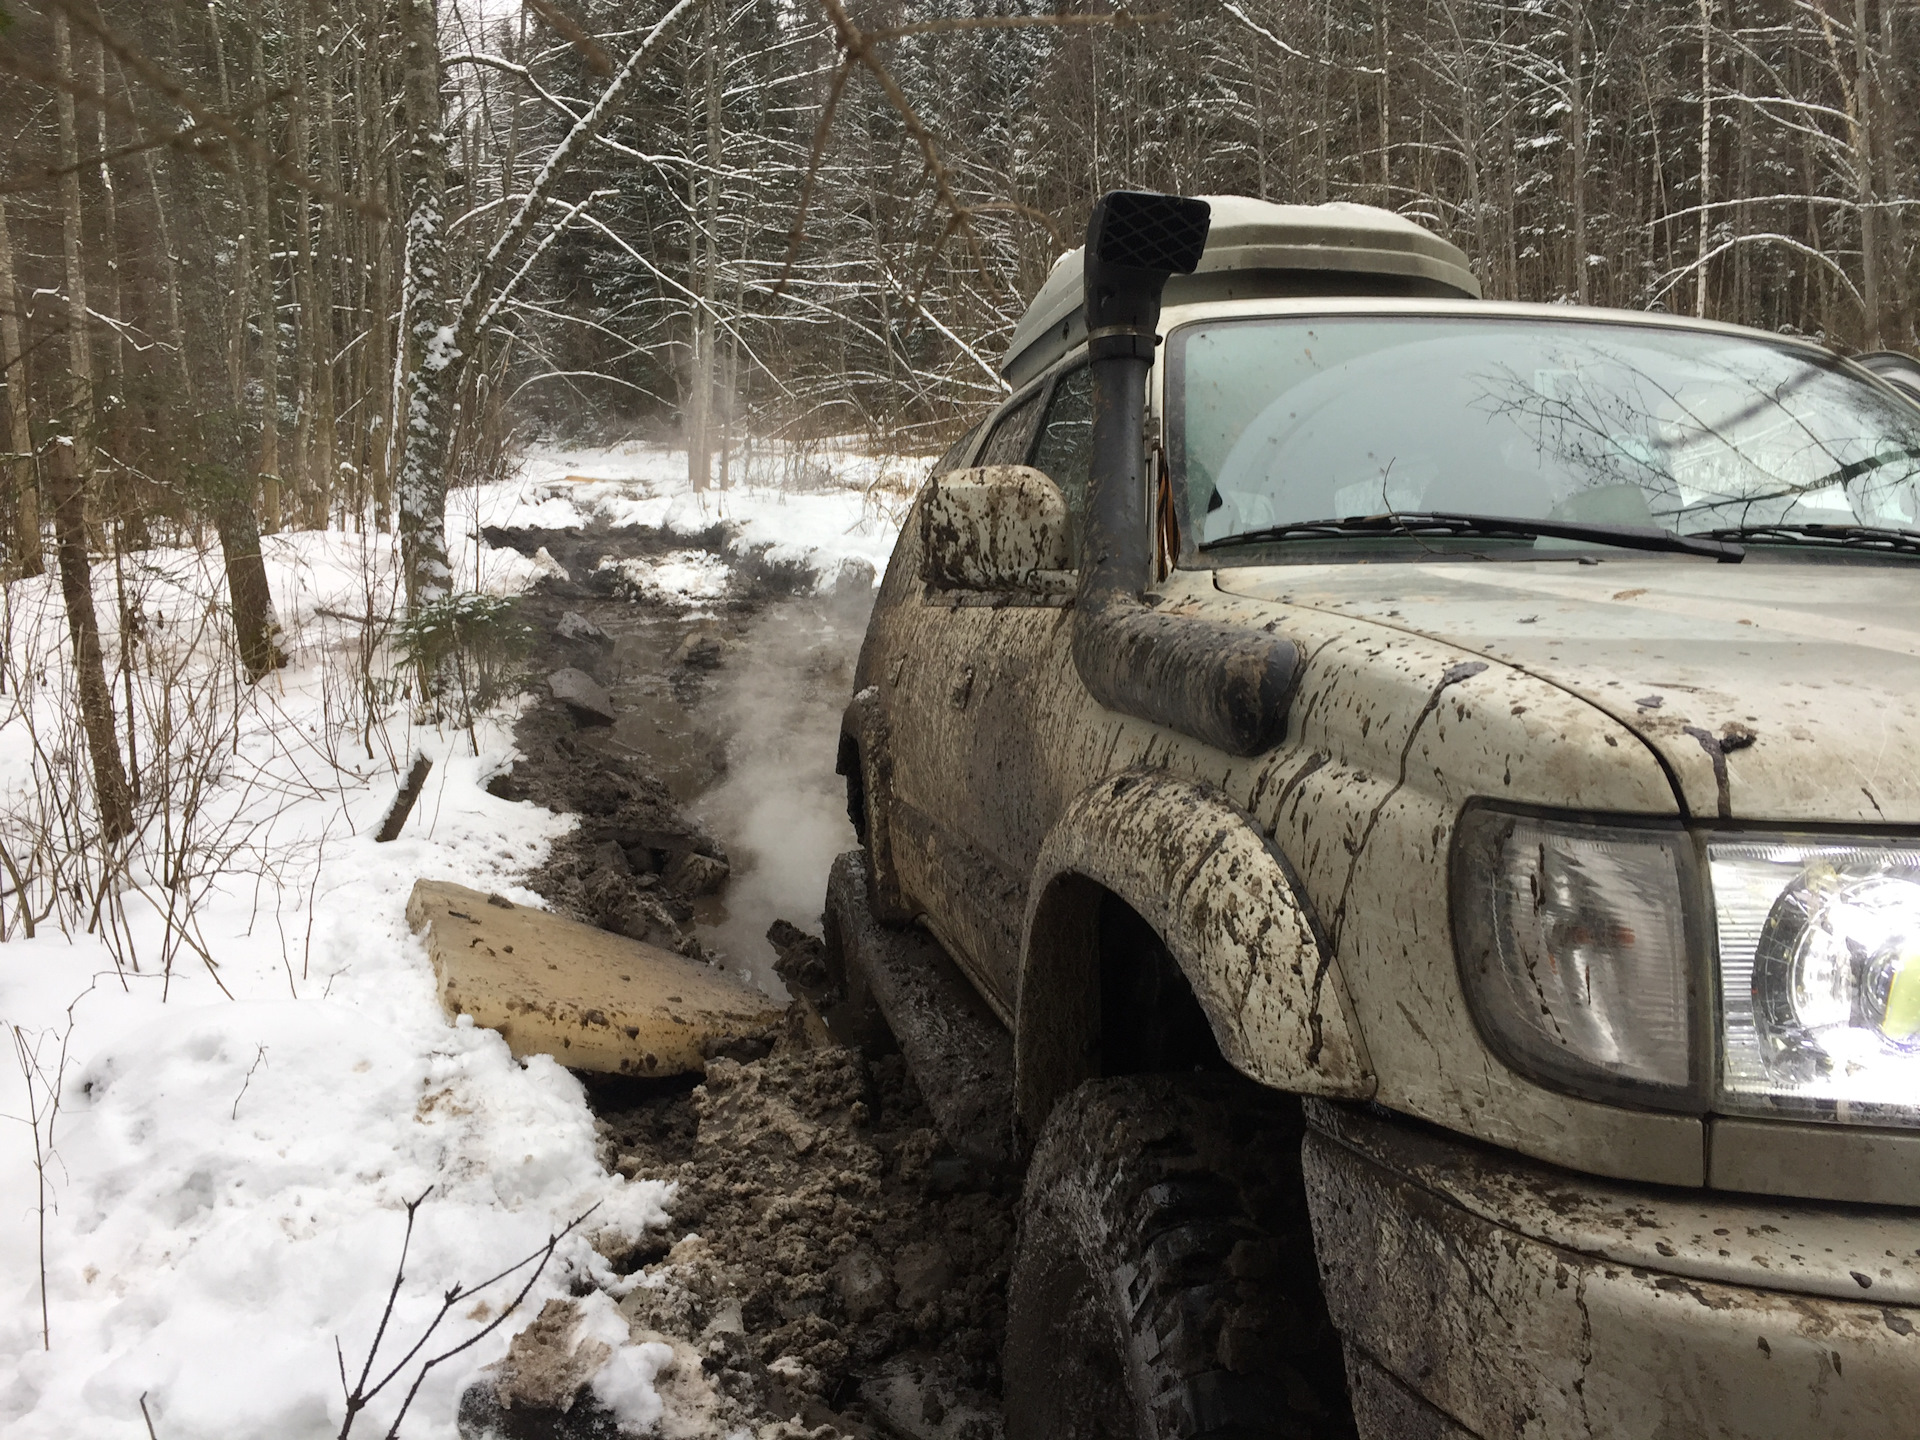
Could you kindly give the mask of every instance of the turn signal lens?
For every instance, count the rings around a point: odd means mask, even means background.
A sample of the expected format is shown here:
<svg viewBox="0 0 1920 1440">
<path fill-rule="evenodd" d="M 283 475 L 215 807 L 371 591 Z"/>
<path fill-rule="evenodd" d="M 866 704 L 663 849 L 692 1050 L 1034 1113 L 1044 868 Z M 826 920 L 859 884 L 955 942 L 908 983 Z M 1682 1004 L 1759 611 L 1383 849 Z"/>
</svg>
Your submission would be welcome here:
<svg viewBox="0 0 1920 1440">
<path fill-rule="evenodd" d="M 1689 843 L 1680 831 L 1595 825 L 1478 811 L 1465 815 L 1455 863 L 1455 925 L 1467 997 L 1484 1036 L 1512 1067 L 1574 1090 L 1614 1098 L 1633 1090 L 1643 1102 L 1675 1104 L 1693 1095 L 1689 970 L 1681 882 Z"/>
</svg>

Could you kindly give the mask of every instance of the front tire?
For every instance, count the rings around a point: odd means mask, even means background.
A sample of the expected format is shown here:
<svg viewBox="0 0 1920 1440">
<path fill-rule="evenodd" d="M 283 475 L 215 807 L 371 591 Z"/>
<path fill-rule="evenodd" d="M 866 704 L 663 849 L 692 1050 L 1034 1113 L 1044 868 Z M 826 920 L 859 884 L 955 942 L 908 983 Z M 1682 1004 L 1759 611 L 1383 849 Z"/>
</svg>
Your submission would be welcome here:
<svg viewBox="0 0 1920 1440">
<path fill-rule="evenodd" d="M 1339 1344 L 1321 1297 L 1300 1169 L 1301 1118 L 1297 1102 L 1228 1074 L 1130 1076 L 1088 1082 L 1060 1103 L 1046 1122 L 1029 1170 L 1011 1281 L 1004 1372 L 1009 1440 L 1345 1440 L 1354 1434 Z"/>
</svg>

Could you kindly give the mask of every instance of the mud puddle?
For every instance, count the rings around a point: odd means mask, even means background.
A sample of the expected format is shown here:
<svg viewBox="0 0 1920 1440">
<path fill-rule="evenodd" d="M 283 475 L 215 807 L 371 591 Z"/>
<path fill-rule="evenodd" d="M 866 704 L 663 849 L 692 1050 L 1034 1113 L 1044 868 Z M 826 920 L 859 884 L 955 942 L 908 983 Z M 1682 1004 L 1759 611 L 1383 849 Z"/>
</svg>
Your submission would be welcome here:
<svg viewBox="0 0 1920 1440">
<path fill-rule="evenodd" d="M 815 1019 L 759 1057 L 713 1061 L 703 1083 L 587 1080 L 609 1168 L 678 1182 L 671 1229 L 616 1263 L 634 1336 L 668 1343 L 676 1357 L 660 1378 L 663 1435 L 999 1440 L 999 1356 L 1015 1197 L 1007 1180 L 980 1172 L 945 1146 L 899 1055 L 837 1045 Z M 819 911 L 831 857 L 854 844 L 833 755 L 872 590 L 870 571 L 816 594 L 818 576 L 731 555 L 725 589 L 688 604 L 649 588 L 647 564 L 694 548 L 722 556 L 725 536 L 592 531 L 488 533 L 489 543 L 549 554 L 559 567 L 522 604 L 538 635 L 534 672 L 576 667 L 606 689 L 611 724 L 542 695 L 515 731 L 523 757 L 495 791 L 579 814 L 580 825 L 528 882 L 557 908 L 600 926 L 705 958 L 784 996 L 780 975 L 817 976 Z M 462 1407 L 463 1435 L 580 1436 L 616 1433 L 580 1378 L 567 1390 L 569 1318 L 562 1307 L 515 1342 L 526 1384 L 509 1364 Z M 777 920 L 783 948 L 765 938 Z"/>
</svg>

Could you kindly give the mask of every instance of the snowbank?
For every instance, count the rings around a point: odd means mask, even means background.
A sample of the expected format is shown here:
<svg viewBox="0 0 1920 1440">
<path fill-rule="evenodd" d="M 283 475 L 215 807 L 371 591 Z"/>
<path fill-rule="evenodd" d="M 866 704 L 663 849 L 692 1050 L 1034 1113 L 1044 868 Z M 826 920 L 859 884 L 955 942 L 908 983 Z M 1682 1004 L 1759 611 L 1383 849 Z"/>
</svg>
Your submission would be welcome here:
<svg viewBox="0 0 1920 1440">
<path fill-rule="evenodd" d="M 391 615 L 396 589 L 390 541 L 338 531 L 268 537 L 264 554 L 294 663 L 249 691 L 196 651 L 212 628 L 194 624 L 225 601 L 216 564 L 193 552 L 148 552 L 132 577 L 145 618 L 143 676 L 172 663 L 200 699 L 230 695 L 234 722 L 201 757 L 210 788 L 201 824 L 191 925 L 170 931 L 161 916 L 170 882 L 149 855 L 122 916 L 22 940 L 11 900 L 0 958 L 0 1021 L 23 1048 L 33 1083 L 7 1062 L 0 1086 L 0 1430 L 17 1439 L 147 1435 L 141 1400 L 162 1440 L 336 1435 L 344 1412 L 338 1353 L 355 1379 L 379 1328 L 407 1228 L 407 1204 L 423 1197 L 373 1375 L 396 1365 L 442 1308 L 442 1296 L 538 1254 L 555 1232 L 592 1210 L 558 1245 L 518 1315 L 428 1374 L 406 1422 L 408 1436 L 452 1437 L 456 1396 L 542 1305 L 582 1278 L 619 1293 L 605 1259 L 665 1218 L 671 1187 L 604 1172 L 580 1083 L 551 1061 L 514 1062 L 497 1034 L 445 1021 L 422 946 L 406 931 L 404 901 L 415 878 L 447 879 L 538 905 L 517 883 L 570 821 L 487 794 L 485 781 L 511 761 L 511 714 L 494 714 L 467 731 L 414 726 L 383 665 L 362 663 L 363 617 Z M 849 556 L 883 567 L 906 503 L 902 489 L 923 467 L 835 459 L 848 483 L 797 494 L 766 484 L 695 496 L 674 475 L 675 456 L 641 448 L 531 456 L 512 480 L 454 498 L 449 533 L 461 587 L 514 593 L 539 575 L 539 563 L 477 541 L 480 525 L 652 524 L 692 535 L 726 521 L 738 547 L 767 546 L 830 577 Z M 0 697 L 0 816 L 48 808 L 50 777 L 72 757 L 37 751 L 14 696 Z M 21 670 L 57 678 L 65 659 L 57 588 L 46 578 L 9 587 L 4 622 Z M 634 1424 L 658 1414 L 652 1349 L 617 1351 L 598 1387 Z M 421 1356 L 456 1346 L 487 1326 L 533 1270 L 531 1265 L 453 1306 Z M 415 752 L 436 762 L 399 840 L 378 846 L 372 836 Z M 650 577 L 697 600 L 713 583 L 709 556 Z M 384 1434 L 418 1361 L 361 1416 L 354 1434 Z M 41 742 L 59 729 L 57 684 L 30 702 Z M 107 655 L 119 654 L 112 575 L 98 575 Z M 45 1195 L 46 1342 L 42 1342 L 40 1195 Z M 385 701 L 364 714 L 364 691 L 385 684 Z"/>
</svg>

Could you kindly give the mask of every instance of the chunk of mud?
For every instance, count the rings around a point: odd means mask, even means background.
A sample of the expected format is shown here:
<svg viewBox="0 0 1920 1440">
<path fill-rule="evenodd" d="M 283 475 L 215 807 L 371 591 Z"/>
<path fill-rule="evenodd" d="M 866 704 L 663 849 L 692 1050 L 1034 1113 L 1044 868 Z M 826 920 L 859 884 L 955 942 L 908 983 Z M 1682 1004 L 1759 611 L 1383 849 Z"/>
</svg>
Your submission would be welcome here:
<svg viewBox="0 0 1920 1440">
<path fill-rule="evenodd" d="M 609 1160 L 619 1172 L 674 1181 L 673 1224 L 683 1235 L 666 1257 L 646 1267 L 620 1307 L 639 1329 L 680 1337 L 697 1347 L 727 1406 L 758 1437 L 768 1424 L 800 1415 L 810 1425 L 831 1424 L 837 1434 L 862 1434 L 881 1409 L 864 1397 L 921 1396 L 871 1433 L 945 1440 L 991 1440 L 998 1435 L 999 1353 L 1004 1334 L 1004 1288 L 1014 1227 L 1012 1190 L 985 1173 L 930 1200 L 927 1172 L 949 1156 L 897 1054 L 870 1061 L 854 1050 L 828 1046 L 742 1064 L 711 1061 L 704 1084 L 676 1098 L 631 1096 L 633 1110 L 614 1109 L 618 1088 L 595 1089 Z M 662 1105 L 683 1118 L 654 1126 L 635 1114 Z M 913 1293 L 897 1294 L 895 1261 L 904 1258 Z M 696 1130 L 690 1147 L 683 1128 L 688 1107 Z M 948 1427 L 946 1416 L 985 1428 Z"/>
<path fill-rule="evenodd" d="M 554 887 L 575 902 L 571 907 L 588 923 L 630 939 L 660 946 L 691 957 L 704 958 L 704 951 L 684 927 L 684 921 L 691 918 L 691 907 L 673 905 L 671 896 L 656 892 L 657 882 L 652 875 L 636 877 L 628 873 L 616 873 L 605 865 L 592 865 L 570 885 L 564 881 Z M 552 859 L 543 870 L 551 873 L 555 863 Z M 563 853 L 556 845 L 556 858 Z M 642 882 L 654 882 L 653 888 Z"/>
<path fill-rule="evenodd" d="M 564 639 L 611 647 L 614 643 L 611 637 L 600 627 L 575 610 L 566 610 L 562 615 L 554 631 Z"/>
<path fill-rule="evenodd" d="M 660 874 L 685 855 L 702 855 L 725 866 L 726 852 L 702 827 L 680 813 L 666 787 L 629 757 L 596 753 L 587 743 L 601 731 L 576 731 L 557 705 L 535 708 L 515 728 L 522 756 L 511 772 L 489 781 L 489 792 L 509 800 L 536 799 L 579 816 L 578 829 L 555 842 L 546 861 L 532 872 L 526 882 L 560 914 L 690 956 L 704 956 L 704 951 L 685 925 L 693 913 L 689 893 L 674 889 Z"/>
<path fill-rule="evenodd" d="M 984 1408 L 976 1398 L 956 1389 L 929 1355 L 908 1355 L 889 1360 L 874 1374 L 861 1378 L 857 1393 L 872 1415 L 894 1431 L 924 1440 L 996 1440 L 1004 1434 L 1004 1422 L 997 1408 Z"/>
<path fill-rule="evenodd" d="M 583 671 L 572 666 L 553 671 L 547 678 L 547 685 L 554 698 L 564 704 L 577 720 L 586 724 L 612 724 L 616 717 L 613 701 L 607 691 Z"/>
<path fill-rule="evenodd" d="M 766 932 L 766 939 L 777 954 L 773 967 L 777 975 L 790 986 L 821 987 L 827 983 L 829 976 L 824 940 L 783 919 L 776 919 Z"/>
<path fill-rule="evenodd" d="M 485 1380 L 470 1385 L 460 1396 L 455 1423 L 458 1440 L 627 1440 L 626 1433 L 620 1430 L 616 1416 L 589 1393 L 569 1411 L 502 1406 Z"/>
<path fill-rule="evenodd" d="M 902 1307 L 918 1308 L 940 1300 L 955 1279 L 952 1263 L 944 1247 L 936 1241 L 910 1243 L 901 1250 L 893 1265 L 893 1278 Z"/>
<path fill-rule="evenodd" d="M 498 1364 L 493 1381 L 494 1394 L 502 1407 L 569 1411 L 601 1365 L 612 1355 L 611 1347 L 601 1340 L 580 1337 L 580 1305 L 571 1299 L 548 1299 L 535 1321 L 513 1338 L 506 1357 Z"/>
<path fill-rule="evenodd" d="M 894 1302 L 895 1286 L 886 1268 L 870 1247 L 860 1245 L 838 1260 L 833 1272 L 834 1289 L 849 1317 L 857 1323 L 865 1323 L 890 1308 Z"/>
</svg>

